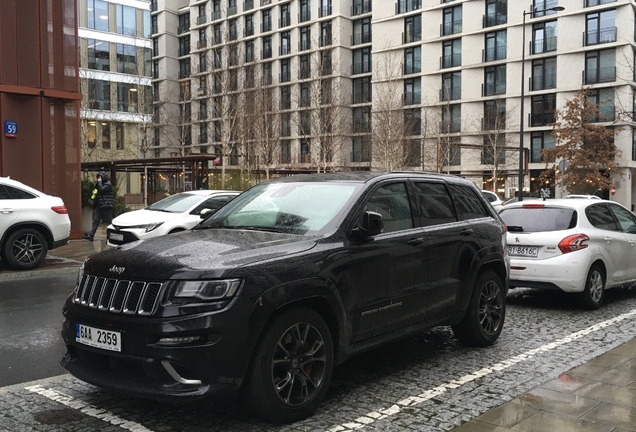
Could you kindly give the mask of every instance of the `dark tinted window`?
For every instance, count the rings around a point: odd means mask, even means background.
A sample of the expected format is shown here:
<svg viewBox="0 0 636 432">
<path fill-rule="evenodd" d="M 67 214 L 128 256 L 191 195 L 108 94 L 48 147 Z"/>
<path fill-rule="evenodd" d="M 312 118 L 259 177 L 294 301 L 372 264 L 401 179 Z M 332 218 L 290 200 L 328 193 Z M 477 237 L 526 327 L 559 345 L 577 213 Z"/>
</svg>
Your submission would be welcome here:
<svg viewBox="0 0 636 432">
<path fill-rule="evenodd" d="M 0 185 L 0 199 L 6 200 L 7 199 L 11 199 L 11 198 L 8 191 L 5 187 L 4 185 Z"/>
<path fill-rule="evenodd" d="M 453 204 L 447 189 L 444 184 L 438 183 L 434 183 L 414 182 L 420 216 L 421 225 L 426 226 L 442 224 L 457 221 Z"/>
<path fill-rule="evenodd" d="M 614 218 L 609 210 L 605 204 L 600 204 L 598 205 L 594 205 L 586 208 L 585 212 L 588 219 L 591 224 L 595 227 L 599 229 L 613 231 L 619 231 L 618 225 L 616 223 Z"/>
<path fill-rule="evenodd" d="M 559 231 L 574 228 L 577 223 L 577 213 L 574 209 L 564 208 L 538 207 L 527 207 L 505 208 L 498 214 L 511 232 L 536 232 Z"/>
<path fill-rule="evenodd" d="M 470 219 L 486 217 L 490 216 L 490 213 L 486 209 L 483 199 L 477 195 L 476 191 L 467 186 L 455 185 L 449 185 L 449 186 L 454 197 L 458 213 L 465 219 Z"/>
<path fill-rule="evenodd" d="M 482 191 L 482 195 L 490 202 L 493 202 L 497 200 L 497 196 L 491 193 L 485 192 Z"/>
<path fill-rule="evenodd" d="M 379 187 L 372 195 L 367 202 L 365 210 L 376 212 L 382 215 L 384 223 L 384 228 L 383 232 L 391 232 L 413 228 L 413 224 L 410 204 L 405 183 L 394 183 Z"/>
<path fill-rule="evenodd" d="M 7 192 L 10 199 L 32 199 L 36 197 L 30 193 L 17 188 L 15 188 L 11 186 L 5 185 L 6 191 Z"/>
<path fill-rule="evenodd" d="M 618 205 L 613 204 L 609 204 L 611 210 L 616 217 L 620 225 L 622 230 L 627 233 L 636 234 L 636 219 L 634 215 L 626 209 Z"/>
</svg>

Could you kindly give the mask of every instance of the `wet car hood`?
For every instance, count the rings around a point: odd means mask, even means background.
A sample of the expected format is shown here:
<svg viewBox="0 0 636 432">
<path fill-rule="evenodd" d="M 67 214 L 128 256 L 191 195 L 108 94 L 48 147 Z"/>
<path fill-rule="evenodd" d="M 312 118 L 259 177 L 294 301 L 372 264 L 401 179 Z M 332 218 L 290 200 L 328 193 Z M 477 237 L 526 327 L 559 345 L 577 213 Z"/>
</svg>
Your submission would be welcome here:
<svg viewBox="0 0 636 432">
<path fill-rule="evenodd" d="M 243 230 L 217 229 L 208 229 L 178 233 L 126 244 L 119 247 L 92 255 L 85 263 L 85 272 L 91 275 L 123 279 L 141 279 L 164 280 L 171 278 L 178 279 L 220 278 L 228 275 L 233 269 L 265 260 L 281 258 L 310 249 L 316 245 L 317 238 L 290 234 Z"/>
<path fill-rule="evenodd" d="M 139 210 L 128 212 L 122 214 L 113 219 L 112 224 L 123 228 L 131 226 L 163 222 L 188 214 L 187 212 L 179 213 L 165 212 L 142 209 Z"/>
</svg>

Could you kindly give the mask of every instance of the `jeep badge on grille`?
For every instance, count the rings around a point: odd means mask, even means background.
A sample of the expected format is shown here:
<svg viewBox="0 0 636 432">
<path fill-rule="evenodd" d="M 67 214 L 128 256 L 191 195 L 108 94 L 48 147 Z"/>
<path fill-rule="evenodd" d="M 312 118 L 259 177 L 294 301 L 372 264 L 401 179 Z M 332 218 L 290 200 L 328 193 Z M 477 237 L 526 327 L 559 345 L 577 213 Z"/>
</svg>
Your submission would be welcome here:
<svg viewBox="0 0 636 432">
<path fill-rule="evenodd" d="M 109 269 L 109 273 L 110 272 L 116 273 L 120 275 L 125 271 L 125 267 L 118 267 L 114 265 L 114 266 Z"/>
</svg>

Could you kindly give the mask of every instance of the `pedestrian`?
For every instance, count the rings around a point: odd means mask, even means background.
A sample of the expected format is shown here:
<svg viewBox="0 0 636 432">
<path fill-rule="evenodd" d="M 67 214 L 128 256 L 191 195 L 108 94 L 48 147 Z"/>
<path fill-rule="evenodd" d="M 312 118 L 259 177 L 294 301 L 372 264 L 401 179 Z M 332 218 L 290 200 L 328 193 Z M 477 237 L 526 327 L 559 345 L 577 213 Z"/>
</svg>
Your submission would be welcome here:
<svg viewBox="0 0 636 432">
<path fill-rule="evenodd" d="M 102 170 L 97 173 L 97 180 L 91 198 L 93 201 L 93 218 L 91 231 L 82 237 L 87 240 L 93 241 L 95 233 L 99 226 L 100 222 L 105 222 L 109 224 L 112 222 L 112 210 L 114 199 L 114 190 L 112 185 L 106 172 Z"/>
</svg>

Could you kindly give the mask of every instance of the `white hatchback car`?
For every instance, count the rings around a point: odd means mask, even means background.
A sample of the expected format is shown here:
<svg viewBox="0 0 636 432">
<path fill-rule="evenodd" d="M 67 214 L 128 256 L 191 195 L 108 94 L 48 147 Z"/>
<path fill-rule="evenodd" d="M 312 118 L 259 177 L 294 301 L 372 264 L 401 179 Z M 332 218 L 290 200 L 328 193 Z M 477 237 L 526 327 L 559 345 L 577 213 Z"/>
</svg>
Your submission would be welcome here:
<svg viewBox="0 0 636 432">
<path fill-rule="evenodd" d="M 510 287 L 521 287 L 557 289 L 570 293 L 578 293 L 583 306 L 592 309 L 599 308 L 603 301 L 605 289 L 636 282 L 636 216 L 623 206 L 611 201 L 590 199 L 554 199 L 546 201 L 527 201 L 505 205 L 499 213 L 508 230 L 507 242 L 510 259 Z"/>
<path fill-rule="evenodd" d="M 3 262 L 14 269 L 25 270 L 36 268 L 44 261 L 47 251 L 67 244 L 69 240 L 71 224 L 65 204 L 61 198 L 49 195 L 9 178 L 0 177 L 0 256 Z"/>
<path fill-rule="evenodd" d="M 107 227 L 107 245 L 115 246 L 139 240 L 187 230 L 192 228 L 198 224 L 206 214 L 215 211 L 239 194 L 240 192 L 216 190 L 196 190 L 180 193 L 167 197 L 143 209 L 124 213 L 113 219 L 112 224 Z"/>
</svg>

